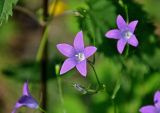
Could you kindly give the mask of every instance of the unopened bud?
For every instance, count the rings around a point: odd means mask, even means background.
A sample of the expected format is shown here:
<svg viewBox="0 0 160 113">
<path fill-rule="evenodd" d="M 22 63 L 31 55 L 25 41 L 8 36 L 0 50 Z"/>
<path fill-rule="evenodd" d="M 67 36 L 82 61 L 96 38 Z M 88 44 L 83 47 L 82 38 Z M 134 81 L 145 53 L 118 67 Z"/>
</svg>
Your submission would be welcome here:
<svg viewBox="0 0 160 113">
<path fill-rule="evenodd" d="M 75 16 L 78 16 L 83 18 L 84 17 L 80 12 L 76 11 L 74 11 Z"/>
<path fill-rule="evenodd" d="M 73 86 L 75 89 L 83 94 L 86 94 L 87 92 L 85 88 L 79 84 L 78 83 L 74 83 L 76 84 L 73 84 Z"/>
<path fill-rule="evenodd" d="M 59 74 L 60 68 L 59 64 L 57 64 L 55 66 L 55 70 L 57 76 Z"/>
<path fill-rule="evenodd" d="M 118 2 L 122 8 L 123 6 L 124 8 L 124 4 L 122 0 L 119 0 Z"/>
</svg>

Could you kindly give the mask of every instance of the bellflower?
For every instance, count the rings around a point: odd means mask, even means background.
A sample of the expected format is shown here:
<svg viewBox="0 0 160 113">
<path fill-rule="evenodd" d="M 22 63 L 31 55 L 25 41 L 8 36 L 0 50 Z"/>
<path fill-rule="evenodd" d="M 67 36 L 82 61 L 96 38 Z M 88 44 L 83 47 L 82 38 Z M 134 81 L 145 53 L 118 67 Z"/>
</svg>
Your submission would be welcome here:
<svg viewBox="0 0 160 113">
<path fill-rule="evenodd" d="M 129 24 L 125 22 L 125 21 L 121 15 L 118 15 L 117 19 L 117 23 L 118 29 L 113 29 L 107 32 L 105 35 L 107 38 L 118 39 L 117 46 L 118 51 L 121 55 L 124 49 L 126 44 L 129 44 L 135 47 L 139 46 L 138 45 L 138 41 L 135 35 L 134 34 L 135 29 L 138 22 L 138 20 L 133 21 L 129 23 Z"/>
<path fill-rule="evenodd" d="M 23 86 L 23 94 L 22 95 L 16 103 L 16 104 L 12 112 L 13 113 L 14 113 L 18 110 L 17 109 L 24 106 L 27 107 L 34 109 L 37 109 L 38 107 L 38 103 L 31 95 L 29 91 L 28 84 L 28 82 L 25 82 Z"/>
<path fill-rule="evenodd" d="M 139 111 L 142 113 L 160 113 L 160 91 L 157 91 L 154 96 L 154 105 L 149 105 L 142 107 Z"/>
<path fill-rule="evenodd" d="M 76 67 L 78 71 L 79 71 L 82 76 L 86 76 L 87 72 L 87 58 L 94 54 L 96 52 L 97 48 L 93 46 L 90 46 L 84 47 L 83 34 L 81 30 L 80 32 L 78 32 L 74 40 L 73 46 L 65 43 L 59 44 L 57 44 L 57 48 L 64 56 L 68 57 L 64 62 L 61 68 L 60 73 L 61 74 L 63 74 L 75 67 Z"/>
</svg>

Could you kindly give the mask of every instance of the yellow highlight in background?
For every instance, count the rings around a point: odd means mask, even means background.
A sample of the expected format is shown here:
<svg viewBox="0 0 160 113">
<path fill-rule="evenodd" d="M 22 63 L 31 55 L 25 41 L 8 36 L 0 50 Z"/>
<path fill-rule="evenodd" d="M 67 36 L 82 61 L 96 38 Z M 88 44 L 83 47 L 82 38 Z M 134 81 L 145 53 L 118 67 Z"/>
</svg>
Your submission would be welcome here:
<svg viewBox="0 0 160 113">
<path fill-rule="evenodd" d="M 66 9 L 67 8 L 65 3 L 61 1 L 58 0 L 56 4 L 56 2 L 51 3 L 49 6 L 49 15 L 57 16 L 62 14 Z M 55 7 L 55 8 L 54 9 L 54 7 Z M 54 10 L 56 11 L 53 11 Z"/>
</svg>

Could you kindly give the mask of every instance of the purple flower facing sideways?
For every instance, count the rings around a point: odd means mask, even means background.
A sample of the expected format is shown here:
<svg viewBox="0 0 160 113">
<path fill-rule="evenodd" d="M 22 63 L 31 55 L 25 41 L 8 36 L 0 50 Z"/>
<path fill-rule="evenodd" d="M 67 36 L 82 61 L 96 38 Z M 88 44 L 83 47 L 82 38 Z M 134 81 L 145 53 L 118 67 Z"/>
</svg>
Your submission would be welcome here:
<svg viewBox="0 0 160 113">
<path fill-rule="evenodd" d="M 149 105 L 142 107 L 139 111 L 142 113 L 160 113 L 160 91 L 157 91 L 154 96 L 154 105 Z"/>
<path fill-rule="evenodd" d="M 24 106 L 27 107 L 34 109 L 37 109 L 38 107 L 38 103 L 31 95 L 29 91 L 28 84 L 28 82 L 25 82 L 23 88 L 23 94 L 16 103 L 16 104 L 12 112 L 13 113 L 14 113 L 18 110 L 17 109 Z"/>
<path fill-rule="evenodd" d="M 105 35 L 107 38 L 118 39 L 117 46 L 118 51 L 121 55 L 123 51 L 125 47 L 125 46 L 127 43 L 135 47 L 139 46 L 138 45 L 138 41 L 135 35 L 134 34 L 135 29 L 138 22 L 138 20 L 133 21 L 128 24 L 125 21 L 121 15 L 118 15 L 117 19 L 117 23 L 118 29 L 113 29 L 107 32 Z"/>
<path fill-rule="evenodd" d="M 64 56 L 68 57 L 64 62 L 61 68 L 60 73 L 61 74 L 63 74 L 75 67 L 76 67 L 79 72 L 80 72 L 82 76 L 86 76 L 87 72 L 87 58 L 94 54 L 96 52 L 97 48 L 93 46 L 90 46 L 84 47 L 83 34 L 81 30 L 80 32 L 78 32 L 74 40 L 73 46 L 70 45 L 65 43 L 59 44 L 57 44 L 57 48 Z"/>
</svg>

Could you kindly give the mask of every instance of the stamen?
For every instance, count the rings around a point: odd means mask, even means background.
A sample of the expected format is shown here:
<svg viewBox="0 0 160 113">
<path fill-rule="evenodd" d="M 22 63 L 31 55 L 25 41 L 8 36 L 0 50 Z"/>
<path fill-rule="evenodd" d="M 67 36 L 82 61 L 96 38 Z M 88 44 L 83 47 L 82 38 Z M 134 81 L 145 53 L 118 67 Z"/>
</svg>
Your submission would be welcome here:
<svg viewBox="0 0 160 113">
<path fill-rule="evenodd" d="M 133 33 L 127 30 L 128 31 L 123 31 L 122 33 L 122 37 L 127 40 L 130 39 L 133 34 Z"/>
<path fill-rule="evenodd" d="M 85 60 L 85 56 L 84 53 L 79 53 L 75 55 L 77 61 L 81 61 Z"/>
</svg>

